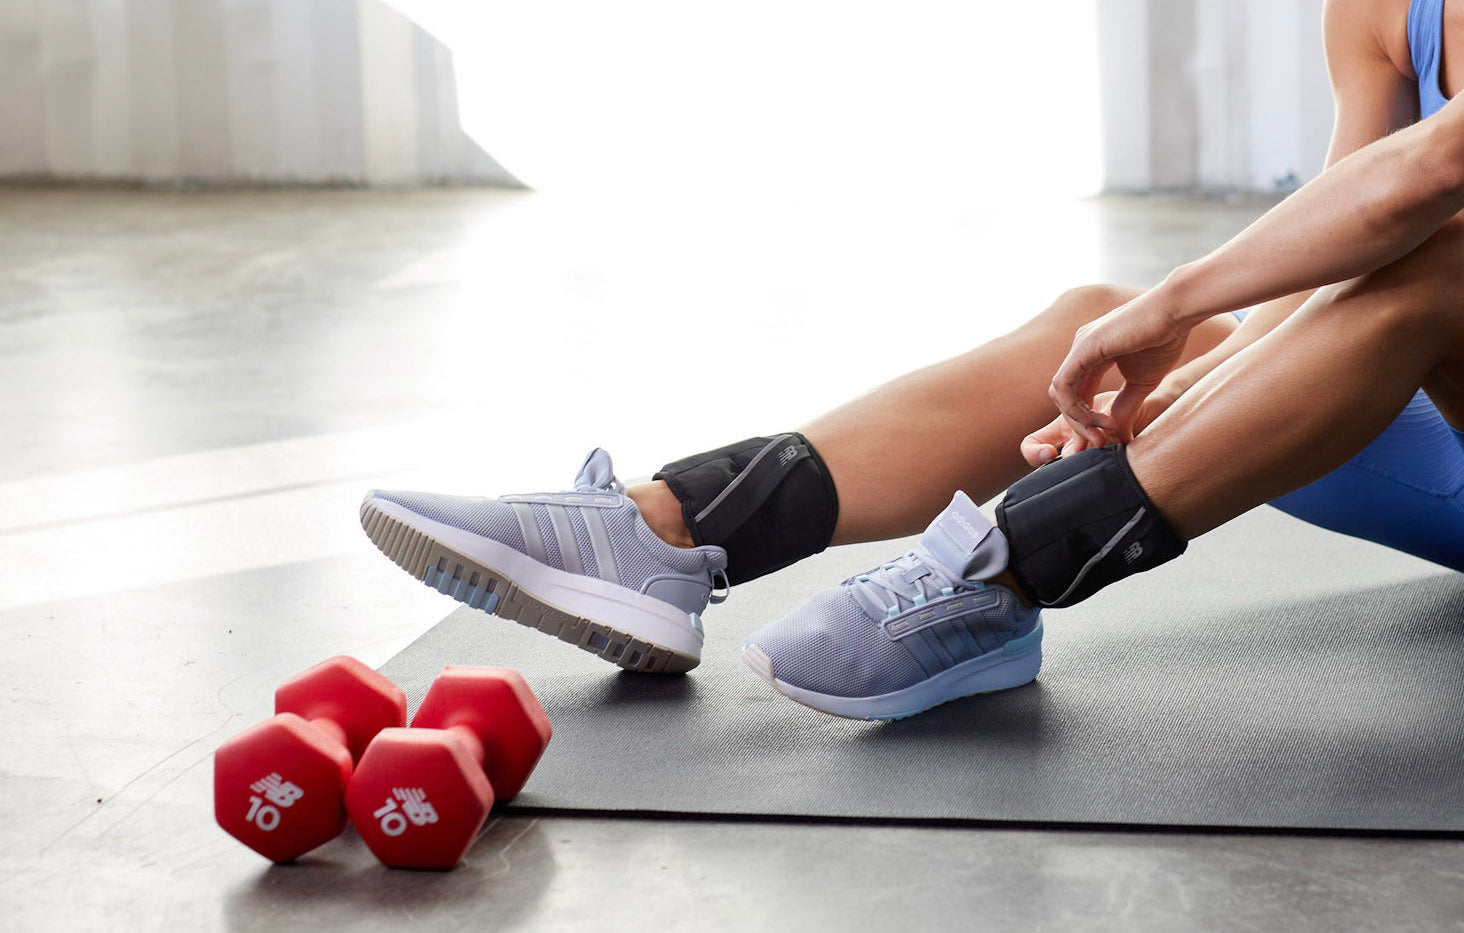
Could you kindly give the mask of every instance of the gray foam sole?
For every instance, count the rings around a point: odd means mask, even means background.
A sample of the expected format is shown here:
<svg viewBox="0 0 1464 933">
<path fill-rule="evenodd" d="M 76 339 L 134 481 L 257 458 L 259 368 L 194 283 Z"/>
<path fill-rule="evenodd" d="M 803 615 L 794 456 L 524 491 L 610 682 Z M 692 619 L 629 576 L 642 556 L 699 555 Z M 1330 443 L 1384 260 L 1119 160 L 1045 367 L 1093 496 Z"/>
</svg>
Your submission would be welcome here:
<svg viewBox="0 0 1464 933">
<path fill-rule="evenodd" d="M 953 702 L 908 720 L 870 724 L 837 719 L 787 701 L 743 666 L 738 653 L 746 634 L 795 607 L 811 592 L 899 553 L 902 541 L 837 548 L 769 577 L 736 588 L 728 602 L 707 614 L 703 665 L 690 675 L 668 678 L 622 673 L 565 646 L 459 609 L 384 666 L 415 704 L 437 672 L 447 663 L 507 665 L 523 672 L 552 719 L 555 738 L 516 806 L 552 809 L 915 819 L 1396 830 L 1464 830 L 1464 575 L 1316 528 L 1263 508 L 1193 543 L 1187 556 L 1068 610 L 1046 612 L 1045 664 L 1035 684 Z"/>
</svg>

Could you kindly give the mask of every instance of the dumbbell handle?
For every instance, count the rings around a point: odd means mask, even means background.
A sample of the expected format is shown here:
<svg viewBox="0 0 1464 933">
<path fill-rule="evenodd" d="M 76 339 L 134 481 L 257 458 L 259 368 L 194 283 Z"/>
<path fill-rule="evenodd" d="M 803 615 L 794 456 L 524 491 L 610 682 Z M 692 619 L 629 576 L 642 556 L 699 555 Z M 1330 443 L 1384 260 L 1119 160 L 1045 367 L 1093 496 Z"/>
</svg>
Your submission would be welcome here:
<svg viewBox="0 0 1464 933">
<path fill-rule="evenodd" d="M 355 659 L 337 655 L 283 682 L 275 692 L 274 712 L 295 714 L 348 751 L 352 761 L 358 761 L 370 739 L 382 728 L 404 726 L 406 717 L 406 700 L 400 689 L 384 676 Z"/>
<path fill-rule="evenodd" d="M 482 740 L 477 732 L 464 724 L 455 724 L 442 730 L 454 736 L 463 743 L 472 759 L 481 767 L 485 767 L 487 762 L 486 749 Z"/>
<path fill-rule="evenodd" d="M 546 714 L 518 672 L 500 668 L 448 667 L 429 690 L 411 723 L 416 728 L 445 730 L 461 739 L 465 757 L 476 763 L 500 800 L 510 800 L 518 794 L 550 738 L 550 726 Z"/>
<path fill-rule="evenodd" d="M 348 747 L 348 739 L 345 730 L 336 720 L 324 717 L 307 719 L 307 725 L 324 733 L 333 741 L 344 747 Z"/>
</svg>

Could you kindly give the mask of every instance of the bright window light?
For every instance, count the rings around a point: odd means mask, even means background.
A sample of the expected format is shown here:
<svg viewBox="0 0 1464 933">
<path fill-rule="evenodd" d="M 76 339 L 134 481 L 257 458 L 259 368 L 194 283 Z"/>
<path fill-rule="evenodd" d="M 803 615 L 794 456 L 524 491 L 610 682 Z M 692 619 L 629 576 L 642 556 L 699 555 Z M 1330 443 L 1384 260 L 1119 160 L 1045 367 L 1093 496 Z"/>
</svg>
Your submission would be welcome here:
<svg viewBox="0 0 1464 933">
<path fill-rule="evenodd" d="M 1101 181 L 1094 0 L 1062 0 L 1038 5 L 978 0 L 898 3 L 746 0 L 732 5 L 659 0 L 464 3 L 459 0 L 392 0 L 394 5 L 447 43 L 454 51 L 465 129 L 506 168 L 533 187 L 552 192 L 687 192 L 739 200 L 792 198 L 804 204 L 891 197 L 913 205 L 1070 198 L 1098 191 Z"/>
</svg>

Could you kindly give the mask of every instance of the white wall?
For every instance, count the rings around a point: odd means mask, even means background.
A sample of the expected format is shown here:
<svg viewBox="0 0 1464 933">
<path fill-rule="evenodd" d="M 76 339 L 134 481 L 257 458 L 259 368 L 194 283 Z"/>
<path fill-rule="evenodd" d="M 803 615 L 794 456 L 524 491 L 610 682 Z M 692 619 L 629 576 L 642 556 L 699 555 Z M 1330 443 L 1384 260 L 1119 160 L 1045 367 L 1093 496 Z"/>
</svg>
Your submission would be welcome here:
<svg viewBox="0 0 1464 933">
<path fill-rule="evenodd" d="M 517 181 L 462 132 L 458 122 L 452 54 L 442 43 L 379 0 L 0 0 L 0 176 L 176 182 L 273 182 L 397 184 L 468 182 L 514 185 Z"/>
<path fill-rule="evenodd" d="M 1287 191 L 1321 171 L 1330 134 L 1333 106 L 1326 75 L 1321 32 L 1322 0 L 1098 0 L 1106 188 L 1113 190 L 1214 190 Z"/>
</svg>

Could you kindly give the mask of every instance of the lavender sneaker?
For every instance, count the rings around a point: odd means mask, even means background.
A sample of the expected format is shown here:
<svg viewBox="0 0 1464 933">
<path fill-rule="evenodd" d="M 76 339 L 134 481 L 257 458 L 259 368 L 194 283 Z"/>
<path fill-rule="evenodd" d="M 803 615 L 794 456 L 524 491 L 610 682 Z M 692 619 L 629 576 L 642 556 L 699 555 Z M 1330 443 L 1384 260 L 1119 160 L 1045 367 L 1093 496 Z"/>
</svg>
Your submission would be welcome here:
<svg viewBox="0 0 1464 933">
<path fill-rule="evenodd" d="M 985 582 L 1005 568 L 1008 554 L 1005 538 L 963 492 L 957 492 L 950 505 L 932 522 L 914 549 L 892 561 L 816 594 L 791 614 L 752 634 L 743 648 L 744 662 L 786 697 L 821 711 L 854 719 L 885 720 L 904 718 L 959 697 L 1018 686 L 1034 680 L 1041 665 L 1041 611 L 1025 607 L 1007 587 Z"/>
<path fill-rule="evenodd" d="M 415 578 L 467 605 L 542 630 L 631 671 L 681 673 L 697 666 L 704 639 L 700 615 L 709 602 L 721 602 L 726 593 L 713 594 L 719 576 L 725 590 L 726 552 L 718 546 L 681 549 L 664 542 L 645 523 L 637 506 L 614 476 L 609 455 L 598 447 L 587 457 L 570 491 L 485 498 L 373 490 L 362 503 L 360 517 L 364 529 L 380 550 Z"/>
</svg>

